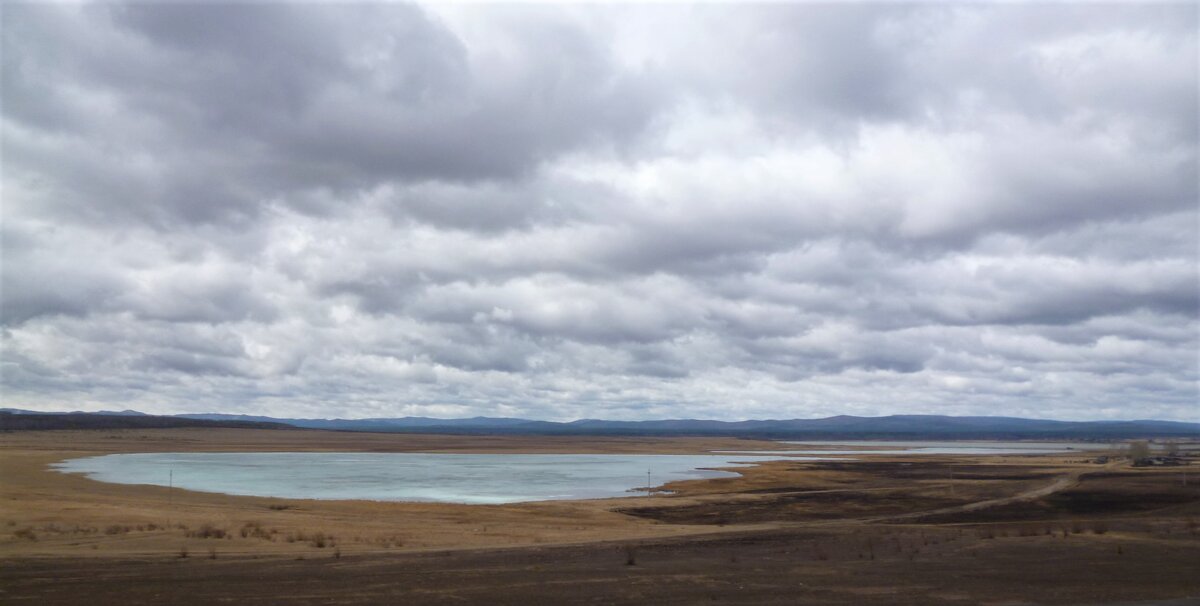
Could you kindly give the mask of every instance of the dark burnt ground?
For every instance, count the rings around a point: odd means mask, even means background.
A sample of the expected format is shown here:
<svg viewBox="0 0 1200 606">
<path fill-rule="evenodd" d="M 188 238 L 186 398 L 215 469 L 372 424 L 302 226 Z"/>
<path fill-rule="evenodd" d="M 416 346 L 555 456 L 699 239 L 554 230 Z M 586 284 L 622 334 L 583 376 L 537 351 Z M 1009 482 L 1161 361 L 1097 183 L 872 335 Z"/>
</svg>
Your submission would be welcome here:
<svg viewBox="0 0 1200 606">
<path fill-rule="evenodd" d="M 863 491 L 844 490 L 833 492 L 812 491 L 780 494 L 749 501 L 724 501 L 675 506 L 628 508 L 616 510 L 624 514 L 677 524 L 738 524 L 780 521 L 823 520 L 862 516 L 890 515 L 925 510 L 931 510 L 961 504 L 962 500 L 943 497 L 914 495 L 902 489 Z"/>
<path fill-rule="evenodd" d="M 933 510 L 1011 495 L 1051 480 L 1061 473 L 1061 468 L 1032 464 L 1020 465 L 963 463 L 950 460 L 928 459 L 913 461 L 812 461 L 787 466 L 776 485 L 741 490 L 736 494 L 751 495 L 756 498 L 722 500 L 715 498 L 677 505 L 669 504 L 650 507 L 631 507 L 617 510 L 624 514 L 676 524 L 732 524 L 878 517 Z M 824 486 L 798 485 L 796 481 L 816 477 L 823 478 Z"/>
<path fill-rule="evenodd" d="M 859 526 L 853 528 L 813 530 L 787 529 L 625 545 L 604 544 L 500 550 L 289 560 L 170 558 L 127 560 L 101 558 L 5 561 L 0 568 L 0 603 L 96 606 L 138 604 L 207 605 L 220 603 L 309 605 L 322 604 L 730 604 L 976 604 L 985 603 L 1088 604 L 1200 596 L 1200 578 L 1194 571 L 1200 556 L 1200 540 L 1181 527 L 1165 538 L 1137 532 L 1059 536 L 1008 536 L 982 539 L 974 529 L 903 526 Z"/>
<path fill-rule="evenodd" d="M 1056 475 L 1056 470 L 1032 465 L 976 464 L 965 464 L 957 463 L 953 460 L 925 460 L 915 461 L 818 461 L 805 464 L 805 468 L 816 471 L 832 471 L 856 474 L 876 478 L 882 477 L 899 480 L 945 480 L 951 477 L 958 480 L 1032 480 L 1047 479 Z"/>
<path fill-rule="evenodd" d="M 1084 476 L 1079 485 L 1035 500 L 1014 503 L 982 510 L 921 518 L 922 523 L 955 523 L 1077 519 L 1137 516 L 1163 511 L 1189 513 L 1200 518 L 1200 473 L 1189 473 L 1194 476 L 1186 485 L 1181 471 L 1155 471 L 1100 472 Z"/>
</svg>

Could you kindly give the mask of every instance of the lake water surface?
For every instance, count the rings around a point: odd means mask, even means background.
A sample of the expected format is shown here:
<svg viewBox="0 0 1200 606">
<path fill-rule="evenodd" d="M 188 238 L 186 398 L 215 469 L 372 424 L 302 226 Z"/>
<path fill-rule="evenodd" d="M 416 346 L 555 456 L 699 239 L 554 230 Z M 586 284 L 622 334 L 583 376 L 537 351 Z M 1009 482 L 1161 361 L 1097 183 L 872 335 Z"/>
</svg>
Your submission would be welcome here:
<svg viewBox="0 0 1200 606">
<path fill-rule="evenodd" d="M 775 459 L 779 456 L 716 455 L 539 454 L 315 453 L 154 453 L 120 454 L 69 460 L 55 466 L 60 472 L 83 473 L 95 480 L 125 484 L 173 485 L 184 489 L 238 495 L 291 498 L 391 500 L 494 504 L 527 501 L 600 498 L 631 496 L 631 490 L 647 486 L 647 471 L 652 486 L 680 480 L 734 476 L 738 474 L 711 469 Z"/>
<path fill-rule="evenodd" d="M 492 504 L 546 500 L 585 499 L 630 496 L 637 489 L 682 480 L 735 476 L 734 472 L 715 470 L 777 459 L 823 460 L 835 455 L 1028 454 L 1058 453 L 1109 447 L 1102 444 L 1011 442 L 904 442 L 844 441 L 832 442 L 779 443 L 841 448 L 725 452 L 703 455 L 365 453 L 292 452 L 274 453 L 154 453 L 118 454 L 70 460 L 55 465 L 59 471 L 84 474 L 99 481 L 126 484 L 172 485 L 189 490 L 261 497 L 442 502 Z"/>
<path fill-rule="evenodd" d="M 1061 442 L 1042 442 L 956 441 L 863 441 L 846 440 L 842 441 L 779 441 L 778 444 L 821 447 L 819 448 L 755 451 L 716 451 L 722 453 L 753 452 L 757 454 L 784 455 L 860 455 L 864 454 L 887 455 L 1017 455 L 1065 453 L 1077 451 L 1110 450 L 1114 445 L 1105 443 Z M 849 449 L 837 447 L 858 447 Z"/>
</svg>

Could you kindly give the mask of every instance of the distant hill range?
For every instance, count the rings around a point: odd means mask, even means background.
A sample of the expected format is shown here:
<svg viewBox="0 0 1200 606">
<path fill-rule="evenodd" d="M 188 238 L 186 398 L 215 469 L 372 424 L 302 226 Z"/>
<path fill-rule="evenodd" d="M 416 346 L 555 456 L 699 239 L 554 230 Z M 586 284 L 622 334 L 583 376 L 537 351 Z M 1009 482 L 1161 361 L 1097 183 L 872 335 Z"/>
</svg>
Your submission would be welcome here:
<svg viewBox="0 0 1200 606">
<path fill-rule="evenodd" d="M 266 429 L 295 429 L 295 427 L 284 423 L 232 420 L 211 420 L 172 416 L 153 416 L 133 411 L 111 412 L 84 412 L 50 413 L 9 409 L 0 409 L 0 431 L 68 429 L 140 429 L 163 428 L 204 427 Z"/>
<path fill-rule="evenodd" d="M 688 419 L 637 421 L 612 421 L 589 419 L 567 422 L 555 422 L 510 418 L 477 417 L 462 419 L 442 419 L 419 417 L 349 419 L 298 419 L 226 414 L 189 414 L 170 416 L 154 416 L 134 411 L 47 413 L 14 409 L 0 409 L 0 429 L 26 429 L 213 426 L 269 428 L 300 428 L 345 431 L 472 434 L 653 436 L 720 436 L 789 439 L 1103 439 L 1141 438 L 1145 437 L 1200 438 L 1200 423 L 1149 420 L 1076 422 L 1002 417 L 964 417 L 929 415 L 897 415 L 878 417 L 835 416 L 821 419 L 753 420 L 732 422 Z"/>
</svg>

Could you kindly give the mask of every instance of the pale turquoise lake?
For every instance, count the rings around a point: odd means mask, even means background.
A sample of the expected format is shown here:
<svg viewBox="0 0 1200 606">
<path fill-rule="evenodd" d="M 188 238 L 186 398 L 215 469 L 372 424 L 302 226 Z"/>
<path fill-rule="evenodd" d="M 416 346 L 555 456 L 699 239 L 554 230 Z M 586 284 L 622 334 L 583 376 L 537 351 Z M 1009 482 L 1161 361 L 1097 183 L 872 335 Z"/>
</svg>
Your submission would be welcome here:
<svg viewBox="0 0 1200 606">
<path fill-rule="evenodd" d="M 785 455 L 797 454 L 804 455 L 859 455 L 864 454 L 887 455 L 1028 455 L 1111 450 L 1115 445 L 1106 443 L 1013 441 L 862 441 L 847 440 L 843 441 L 779 441 L 780 445 L 815 446 L 821 449 L 810 448 L 783 450 L 753 451 L 758 454 Z M 715 451 L 724 454 L 751 451 Z M 847 449 L 836 447 L 859 447 Z M 872 448 L 867 450 L 861 447 Z"/>
<path fill-rule="evenodd" d="M 309 499 L 350 499 L 497 504 L 529 501 L 589 499 L 634 496 L 647 486 L 659 486 L 673 481 L 736 476 L 737 467 L 764 461 L 785 459 L 820 460 L 847 455 L 882 454 L 926 455 L 945 454 L 1040 454 L 1108 447 L 1075 443 L 855 442 L 803 442 L 826 449 L 730 452 L 696 455 L 372 453 L 285 452 L 281 453 L 153 453 L 119 454 L 69 460 L 54 466 L 61 472 L 84 474 L 95 480 L 124 484 L 171 485 L 188 490 L 250 496 Z M 852 449 L 827 449 L 833 445 Z"/>
<path fill-rule="evenodd" d="M 120 454 L 69 460 L 56 465 L 59 471 L 84 474 L 95 480 L 124 484 L 172 485 L 183 489 L 239 495 L 290 498 L 387 500 L 495 504 L 529 501 L 603 498 L 633 496 L 632 490 L 647 486 L 647 471 L 652 485 L 660 485 L 671 481 L 736 476 L 734 472 L 715 470 L 781 457 L 733 455 L 502 454 L 349 453 L 154 453 Z"/>
</svg>

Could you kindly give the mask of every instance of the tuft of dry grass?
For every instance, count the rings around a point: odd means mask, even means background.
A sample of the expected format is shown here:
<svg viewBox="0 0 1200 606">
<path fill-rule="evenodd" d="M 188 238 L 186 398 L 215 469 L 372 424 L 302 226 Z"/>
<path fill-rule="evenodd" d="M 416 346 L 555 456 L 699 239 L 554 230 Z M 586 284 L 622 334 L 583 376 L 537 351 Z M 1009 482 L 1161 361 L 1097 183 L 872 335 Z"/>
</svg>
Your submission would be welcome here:
<svg viewBox="0 0 1200 606">
<path fill-rule="evenodd" d="M 225 529 L 217 527 L 209 523 L 204 523 L 199 529 L 192 531 L 186 531 L 185 536 L 190 538 L 213 539 L 225 539 L 228 533 Z"/>
<path fill-rule="evenodd" d="M 242 538 L 257 538 L 265 540 L 274 541 L 274 535 L 279 532 L 275 529 L 265 529 L 259 521 L 246 521 L 238 532 Z"/>
</svg>

